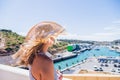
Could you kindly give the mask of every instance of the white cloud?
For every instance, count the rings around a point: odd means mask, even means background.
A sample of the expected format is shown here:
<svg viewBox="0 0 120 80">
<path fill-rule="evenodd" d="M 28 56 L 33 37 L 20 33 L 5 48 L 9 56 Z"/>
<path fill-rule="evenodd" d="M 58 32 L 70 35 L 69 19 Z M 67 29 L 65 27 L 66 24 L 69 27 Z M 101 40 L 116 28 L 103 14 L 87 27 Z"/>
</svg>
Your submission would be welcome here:
<svg viewBox="0 0 120 80">
<path fill-rule="evenodd" d="M 120 31 L 120 26 L 114 26 L 110 27 L 105 27 L 104 30 L 107 31 Z"/>
<path fill-rule="evenodd" d="M 79 37 L 79 35 L 74 34 L 70 34 L 70 33 L 66 35 L 62 35 L 58 36 L 58 40 L 59 38 L 66 39 L 79 39 L 78 35 Z"/>
<path fill-rule="evenodd" d="M 120 23 L 120 20 L 115 21 L 111 22 L 114 23 L 113 25 L 109 27 L 105 27 L 103 32 L 100 33 L 96 33 L 93 35 L 97 35 L 102 38 L 105 37 L 107 38 L 105 39 L 112 39 L 110 40 L 119 39 L 120 37 L 120 25 L 117 23 Z"/>
<path fill-rule="evenodd" d="M 105 27 L 104 30 L 116 30 L 118 28 L 116 27 Z"/>
<path fill-rule="evenodd" d="M 120 23 L 120 20 L 116 20 L 118 21 L 114 21 L 111 23 Z"/>
<path fill-rule="evenodd" d="M 115 25 L 115 24 L 112 26 L 103 28 L 103 31 L 97 32 L 98 33 L 93 33 L 86 35 L 81 35 L 71 34 L 61 37 L 64 39 L 65 38 L 69 39 L 73 39 L 86 40 L 90 40 L 103 41 L 112 41 L 116 39 L 119 39 L 120 37 L 120 25 Z M 116 21 L 112 22 L 114 23 L 120 23 L 120 20 Z"/>
<path fill-rule="evenodd" d="M 17 32 L 19 35 L 26 36 L 26 33 L 24 32 Z"/>
<path fill-rule="evenodd" d="M 81 35 L 83 36 L 74 34 L 65 35 L 61 35 L 63 36 L 58 38 L 67 39 L 75 39 L 84 40 L 88 40 L 101 41 L 112 41 L 116 39 L 120 38 L 119 34 L 120 36 L 120 32 L 110 32 L 112 33 L 108 32 L 110 33 L 107 32 L 105 33 L 96 33 L 88 35 Z"/>
<path fill-rule="evenodd" d="M 120 38 L 120 32 L 107 32 L 105 33 L 97 33 L 93 34 L 94 37 L 99 39 L 100 40 L 110 41 Z"/>
<path fill-rule="evenodd" d="M 111 33 L 106 32 L 108 33 L 96 33 L 93 35 L 100 36 L 113 36 L 119 34 L 117 33 L 113 33 L 115 32 Z"/>
</svg>

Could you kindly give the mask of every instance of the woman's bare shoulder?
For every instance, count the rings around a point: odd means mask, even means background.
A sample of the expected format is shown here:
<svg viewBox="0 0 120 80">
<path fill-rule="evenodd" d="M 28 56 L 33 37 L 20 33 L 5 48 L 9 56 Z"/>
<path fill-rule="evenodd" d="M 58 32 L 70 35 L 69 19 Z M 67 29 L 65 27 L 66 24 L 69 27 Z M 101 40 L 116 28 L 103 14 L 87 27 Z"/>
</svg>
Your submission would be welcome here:
<svg viewBox="0 0 120 80">
<path fill-rule="evenodd" d="M 41 54 L 40 54 L 34 58 L 33 65 L 41 66 L 42 67 L 43 66 L 44 68 L 45 65 L 50 66 L 51 65 L 52 67 L 53 63 L 52 58 L 51 60 L 48 56 Z"/>
<path fill-rule="evenodd" d="M 53 62 L 52 59 L 47 56 L 48 55 L 42 54 L 40 54 L 36 57 L 38 57 L 38 59 L 50 62 Z"/>
<path fill-rule="evenodd" d="M 45 77 L 47 76 L 49 79 L 45 79 L 47 80 L 51 79 L 49 78 L 54 78 L 54 74 L 51 73 L 54 73 L 54 68 L 53 61 L 48 57 L 44 55 L 39 55 L 37 56 L 36 56 L 33 62 L 32 66 L 34 74 L 36 73 L 36 75 L 40 74 Z M 52 79 L 52 80 L 53 80 L 54 79 Z"/>
</svg>

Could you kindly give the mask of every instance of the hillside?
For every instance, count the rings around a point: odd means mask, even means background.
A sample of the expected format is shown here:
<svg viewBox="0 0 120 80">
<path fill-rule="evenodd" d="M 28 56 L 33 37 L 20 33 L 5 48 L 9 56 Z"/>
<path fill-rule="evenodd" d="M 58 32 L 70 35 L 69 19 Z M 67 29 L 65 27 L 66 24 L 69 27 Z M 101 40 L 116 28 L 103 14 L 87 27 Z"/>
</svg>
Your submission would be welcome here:
<svg viewBox="0 0 120 80">
<path fill-rule="evenodd" d="M 10 31 L 12 30 L 1 29 L 0 32 L 0 55 L 9 55 L 15 53 L 19 48 L 20 44 L 22 44 L 24 40 L 24 37 L 20 35 L 17 34 L 17 33 Z"/>
<path fill-rule="evenodd" d="M 19 48 L 19 47 L 23 42 L 25 37 L 17 34 L 17 33 L 10 31 L 12 30 L 1 29 L 0 32 L 0 55 L 3 56 L 12 54 L 16 52 Z M 49 52 L 54 54 L 55 53 L 65 50 L 67 45 L 68 45 L 68 43 L 63 41 L 59 41 L 55 44 L 50 48 L 49 47 Z"/>
</svg>

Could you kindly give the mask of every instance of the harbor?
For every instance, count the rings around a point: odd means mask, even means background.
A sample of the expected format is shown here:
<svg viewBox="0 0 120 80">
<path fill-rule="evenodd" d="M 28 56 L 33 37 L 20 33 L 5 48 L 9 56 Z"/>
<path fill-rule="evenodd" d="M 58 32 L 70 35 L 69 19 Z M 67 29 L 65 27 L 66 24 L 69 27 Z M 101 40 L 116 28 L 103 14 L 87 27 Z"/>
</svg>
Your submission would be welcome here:
<svg viewBox="0 0 120 80">
<path fill-rule="evenodd" d="M 87 50 L 78 54 L 77 56 L 66 60 L 59 61 L 56 63 L 54 63 L 55 67 L 55 68 L 59 70 L 65 74 L 76 74 L 80 73 L 81 70 L 86 70 L 88 72 L 92 72 L 90 71 L 95 72 L 96 72 L 95 68 L 94 67 L 96 66 L 101 69 L 100 67 L 103 65 L 104 66 L 106 66 L 107 62 L 109 65 L 109 67 L 105 67 L 107 68 L 104 67 L 102 70 L 104 71 L 100 71 L 102 73 L 106 72 L 106 73 L 115 74 L 120 74 L 118 71 L 118 73 L 116 72 L 112 73 L 114 72 L 111 72 L 114 68 L 115 64 L 113 64 L 113 62 L 116 63 L 117 62 L 118 64 L 117 66 L 118 70 L 116 69 L 117 72 L 119 69 L 120 58 L 119 56 L 120 54 L 115 51 L 111 51 L 109 48 L 105 47 L 98 47 L 100 48 L 95 49 L 97 48 L 93 48 L 92 50 Z M 107 71 L 105 70 L 108 68 L 110 69 Z M 89 66 L 90 64 L 91 66 L 91 67 Z M 115 62 L 113 61 L 117 61 Z M 113 69 L 111 69 L 112 67 Z M 100 72 L 98 71 L 96 71 L 98 72 Z M 105 52 L 107 53 L 104 53 Z M 102 62 L 104 63 L 101 63 Z"/>
</svg>

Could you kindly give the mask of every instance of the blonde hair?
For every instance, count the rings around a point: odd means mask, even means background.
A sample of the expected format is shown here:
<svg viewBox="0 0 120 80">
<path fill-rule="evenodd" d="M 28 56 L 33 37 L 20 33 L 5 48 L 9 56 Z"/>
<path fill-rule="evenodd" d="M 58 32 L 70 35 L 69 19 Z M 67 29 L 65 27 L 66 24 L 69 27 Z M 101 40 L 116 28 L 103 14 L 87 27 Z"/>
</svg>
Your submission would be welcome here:
<svg viewBox="0 0 120 80">
<path fill-rule="evenodd" d="M 58 24 L 54 22 L 46 21 L 47 22 L 42 22 L 37 24 L 31 28 L 27 35 L 23 44 L 21 45 L 19 50 L 13 55 L 11 56 L 15 59 L 18 59 L 17 63 L 21 65 L 25 65 L 32 64 L 32 62 L 35 56 L 39 52 L 43 49 L 45 41 L 50 37 L 52 36 L 56 37 L 64 31 L 64 28 Z"/>
</svg>

